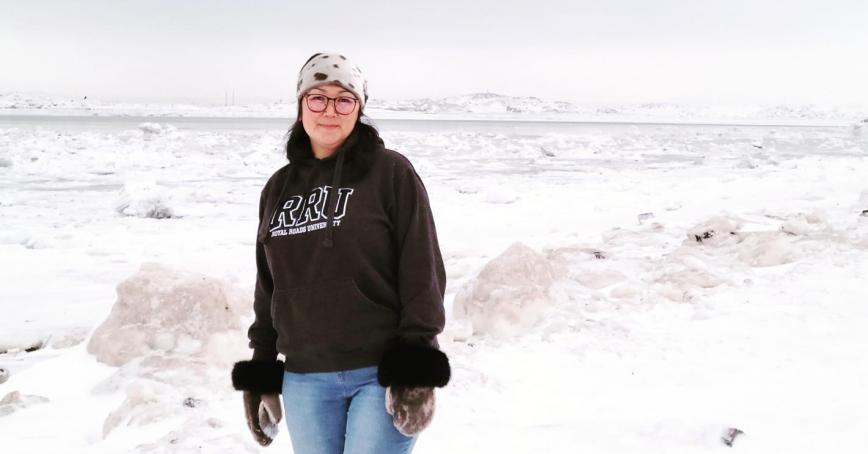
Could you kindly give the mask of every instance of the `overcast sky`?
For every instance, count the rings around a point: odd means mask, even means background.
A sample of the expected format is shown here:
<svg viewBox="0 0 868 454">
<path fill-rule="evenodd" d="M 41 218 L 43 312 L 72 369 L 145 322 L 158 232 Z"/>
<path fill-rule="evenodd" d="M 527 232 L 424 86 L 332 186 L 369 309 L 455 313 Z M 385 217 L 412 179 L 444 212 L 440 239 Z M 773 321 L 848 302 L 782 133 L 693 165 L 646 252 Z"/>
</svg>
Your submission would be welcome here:
<svg viewBox="0 0 868 454">
<path fill-rule="evenodd" d="M 312 52 L 340 51 L 356 61 L 368 77 L 371 97 L 392 99 L 436 97 L 485 91 L 593 104 L 668 102 L 691 104 L 773 104 L 868 105 L 868 2 L 861 0 L 725 0 L 498 1 L 493 0 L 381 1 L 264 0 L 32 1 L 0 0 L 0 92 L 40 93 L 121 101 L 187 101 L 222 104 L 225 90 L 235 90 L 236 103 L 273 101 L 293 97 L 297 71 Z"/>
</svg>

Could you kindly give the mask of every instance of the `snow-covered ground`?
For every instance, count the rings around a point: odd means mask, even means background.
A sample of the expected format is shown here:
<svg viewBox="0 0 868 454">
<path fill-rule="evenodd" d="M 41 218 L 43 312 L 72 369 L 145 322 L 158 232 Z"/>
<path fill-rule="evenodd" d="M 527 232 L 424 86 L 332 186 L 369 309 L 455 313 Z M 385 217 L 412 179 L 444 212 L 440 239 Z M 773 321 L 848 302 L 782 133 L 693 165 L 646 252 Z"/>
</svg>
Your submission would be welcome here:
<svg viewBox="0 0 868 454">
<path fill-rule="evenodd" d="M 388 145 L 410 157 L 428 187 L 446 264 L 448 323 L 440 343 L 453 362 L 453 382 L 439 392 L 436 418 L 417 443 L 416 453 L 730 452 L 864 453 L 868 403 L 868 285 L 868 169 L 868 135 L 858 124 L 832 127 L 627 125 L 477 121 L 377 121 Z M 288 121 L 219 120 L 77 118 L 54 121 L 0 118 L 0 352 L 0 441 L 3 453 L 259 452 L 246 429 L 239 394 L 231 390 L 228 371 L 233 361 L 247 357 L 245 331 L 252 315 L 253 247 L 259 189 L 270 174 L 282 165 L 281 144 Z M 285 428 L 269 452 L 292 452 Z M 729 428 L 743 431 L 729 448 L 720 439 Z"/>
</svg>

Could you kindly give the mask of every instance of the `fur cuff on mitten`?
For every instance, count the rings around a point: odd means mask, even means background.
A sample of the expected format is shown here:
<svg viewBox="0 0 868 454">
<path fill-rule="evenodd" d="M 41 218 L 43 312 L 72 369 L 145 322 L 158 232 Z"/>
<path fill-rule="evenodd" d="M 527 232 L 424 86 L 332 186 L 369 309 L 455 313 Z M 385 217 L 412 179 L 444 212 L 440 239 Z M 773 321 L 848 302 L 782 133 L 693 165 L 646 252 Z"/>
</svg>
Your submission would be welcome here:
<svg viewBox="0 0 868 454">
<path fill-rule="evenodd" d="M 386 387 L 394 385 L 413 387 L 443 387 L 448 383 L 451 373 L 448 358 L 443 352 L 427 344 L 414 342 L 401 341 L 395 343 L 385 352 L 378 367 L 378 381 L 381 386 Z"/>
<path fill-rule="evenodd" d="M 241 391 L 250 391 L 259 394 L 280 394 L 282 390 L 283 377 L 284 373 L 284 363 L 281 361 L 270 361 L 249 360 L 236 362 L 232 370 L 232 382 L 235 389 Z"/>
</svg>

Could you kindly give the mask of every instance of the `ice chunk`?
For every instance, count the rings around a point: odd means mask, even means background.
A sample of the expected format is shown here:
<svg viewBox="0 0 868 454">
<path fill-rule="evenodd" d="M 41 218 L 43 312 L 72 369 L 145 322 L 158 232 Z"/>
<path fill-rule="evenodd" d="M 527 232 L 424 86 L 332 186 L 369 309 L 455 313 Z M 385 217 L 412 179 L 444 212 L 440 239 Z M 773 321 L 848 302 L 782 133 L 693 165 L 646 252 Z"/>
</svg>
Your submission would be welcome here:
<svg viewBox="0 0 868 454">
<path fill-rule="evenodd" d="M 744 223 L 740 220 L 729 216 L 722 215 L 713 217 L 702 223 L 690 229 L 687 233 L 688 241 L 705 244 L 709 244 L 717 246 L 731 242 L 730 237 L 736 234 Z"/>
<path fill-rule="evenodd" d="M 36 395 L 24 395 L 17 391 L 12 391 L 4 396 L 0 401 L 0 417 L 6 416 L 16 411 L 35 405 L 46 403 L 50 400 L 45 397 Z"/>
<path fill-rule="evenodd" d="M 499 187 L 487 190 L 483 195 L 485 202 L 497 204 L 510 204 L 516 202 L 519 198 L 519 196 L 506 187 Z"/>
<path fill-rule="evenodd" d="M 158 187 L 155 182 L 147 181 L 133 181 L 127 182 L 121 191 L 115 203 L 114 208 L 116 212 L 125 216 L 130 216 L 147 218 L 162 219 L 177 217 L 174 211 L 169 205 L 170 196 L 163 190 Z"/>
<path fill-rule="evenodd" d="M 552 264 L 541 254 L 521 243 L 515 243 L 500 255 L 489 262 L 471 282 L 456 295 L 453 308 L 453 314 L 456 319 L 470 320 L 473 334 L 489 334 L 495 336 L 511 336 L 514 332 L 526 330 L 538 322 L 542 311 L 552 300 L 549 293 L 556 276 L 556 271 Z"/>
<path fill-rule="evenodd" d="M 117 367 L 135 358 L 156 352 L 181 354 L 195 356 L 214 349 L 209 347 L 212 336 L 231 330 L 238 330 L 242 311 L 250 306 L 245 304 L 237 289 L 231 288 L 219 280 L 192 273 L 184 273 L 168 269 L 157 264 L 145 263 L 138 272 L 117 286 L 118 297 L 107 319 L 94 332 L 86 349 L 100 361 Z"/>
<path fill-rule="evenodd" d="M 142 131 L 146 140 L 148 140 L 156 136 L 168 134 L 175 132 L 177 129 L 176 127 L 169 124 L 163 124 L 151 122 L 147 122 L 139 124 L 138 129 Z"/>
<path fill-rule="evenodd" d="M 791 242 L 783 238 L 767 234 L 753 234 L 745 237 L 745 239 L 740 245 L 740 251 L 738 254 L 738 259 L 752 266 L 762 267 L 767 266 L 775 266 L 794 262 L 800 254 L 799 248 Z"/>
<path fill-rule="evenodd" d="M 86 339 L 90 329 L 86 327 L 77 326 L 73 327 L 65 328 L 54 330 L 49 337 L 48 343 L 51 348 L 59 349 L 72 347 L 81 343 Z"/>
<path fill-rule="evenodd" d="M 637 217 L 637 219 L 639 224 L 643 224 L 647 221 L 654 218 L 655 217 L 653 212 L 647 212 L 643 213 L 640 213 Z"/>
</svg>

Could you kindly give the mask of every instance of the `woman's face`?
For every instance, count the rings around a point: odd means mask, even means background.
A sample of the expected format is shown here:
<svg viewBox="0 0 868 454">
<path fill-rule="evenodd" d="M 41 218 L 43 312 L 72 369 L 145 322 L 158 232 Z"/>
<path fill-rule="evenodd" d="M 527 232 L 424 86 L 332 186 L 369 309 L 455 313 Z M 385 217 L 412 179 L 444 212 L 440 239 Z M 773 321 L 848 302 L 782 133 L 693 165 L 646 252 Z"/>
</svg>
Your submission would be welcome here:
<svg viewBox="0 0 868 454">
<path fill-rule="evenodd" d="M 308 105 L 307 95 L 323 95 L 330 98 L 347 97 L 355 99 L 355 95 L 351 92 L 336 84 L 329 84 L 310 89 L 300 101 L 302 106 L 301 114 L 303 127 L 310 138 L 312 150 L 316 158 L 321 159 L 329 156 L 343 143 L 353 130 L 359 116 L 359 104 L 358 99 L 350 114 L 339 114 L 336 110 L 335 100 L 327 100 L 326 109 L 320 112 L 311 111 Z"/>
</svg>

